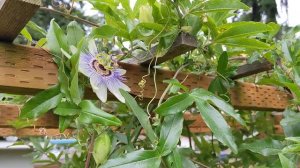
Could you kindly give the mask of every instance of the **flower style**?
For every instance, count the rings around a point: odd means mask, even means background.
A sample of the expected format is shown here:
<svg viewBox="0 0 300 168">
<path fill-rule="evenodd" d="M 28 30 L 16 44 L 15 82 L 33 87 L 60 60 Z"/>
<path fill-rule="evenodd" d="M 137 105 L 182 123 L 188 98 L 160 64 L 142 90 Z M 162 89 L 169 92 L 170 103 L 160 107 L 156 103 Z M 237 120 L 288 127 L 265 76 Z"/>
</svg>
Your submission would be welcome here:
<svg viewBox="0 0 300 168">
<path fill-rule="evenodd" d="M 107 89 L 114 95 L 115 95 L 117 99 L 124 103 L 125 101 L 124 97 L 120 93 L 119 89 L 122 89 L 126 91 L 130 91 L 130 88 L 122 82 L 126 80 L 123 76 L 126 72 L 126 70 L 118 68 L 117 62 L 112 59 L 112 57 L 104 53 L 99 53 L 94 40 L 90 40 L 88 47 L 88 52 L 87 50 L 81 53 L 79 61 L 79 71 L 86 76 L 90 78 L 90 83 L 94 92 L 95 92 L 98 98 L 103 102 L 107 102 Z"/>
</svg>

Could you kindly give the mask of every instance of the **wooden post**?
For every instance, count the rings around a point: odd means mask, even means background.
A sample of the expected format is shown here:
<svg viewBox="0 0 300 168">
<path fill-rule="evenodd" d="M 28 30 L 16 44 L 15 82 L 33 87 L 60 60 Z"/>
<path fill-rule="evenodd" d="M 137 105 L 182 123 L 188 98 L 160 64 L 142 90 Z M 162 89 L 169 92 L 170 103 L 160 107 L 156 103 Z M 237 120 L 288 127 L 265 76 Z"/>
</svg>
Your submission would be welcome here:
<svg viewBox="0 0 300 168">
<path fill-rule="evenodd" d="M 37 9 L 41 6 L 41 1 L 39 0 L 0 0 L 0 41 L 12 42 L 18 35 L 28 22 L 34 14 Z"/>
</svg>

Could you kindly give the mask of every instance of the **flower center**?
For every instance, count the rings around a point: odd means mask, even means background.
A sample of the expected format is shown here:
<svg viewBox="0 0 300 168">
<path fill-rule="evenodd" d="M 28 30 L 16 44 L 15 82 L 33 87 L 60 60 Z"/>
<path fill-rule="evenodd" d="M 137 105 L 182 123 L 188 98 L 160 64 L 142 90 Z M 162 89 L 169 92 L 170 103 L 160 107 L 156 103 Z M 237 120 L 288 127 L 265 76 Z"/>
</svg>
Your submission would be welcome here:
<svg viewBox="0 0 300 168">
<path fill-rule="evenodd" d="M 111 75 L 111 71 L 107 69 L 101 64 L 98 62 L 100 61 L 94 60 L 92 63 L 93 68 L 99 73 L 104 76 L 108 76 Z"/>
</svg>

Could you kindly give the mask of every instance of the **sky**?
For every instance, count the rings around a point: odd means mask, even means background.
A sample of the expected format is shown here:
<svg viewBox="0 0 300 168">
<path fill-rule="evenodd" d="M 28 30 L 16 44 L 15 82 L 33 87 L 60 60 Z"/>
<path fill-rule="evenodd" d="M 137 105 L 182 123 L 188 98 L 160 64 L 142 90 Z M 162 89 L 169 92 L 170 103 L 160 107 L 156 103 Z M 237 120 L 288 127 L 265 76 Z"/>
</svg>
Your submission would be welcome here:
<svg viewBox="0 0 300 168">
<path fill-rule="evenodd" d="M 276 0 L 277 4 L 278 4 L 277 8 L 279 13 L 279 17 L 277 17 L 277 20 L 279 24 L 283 24 L 286 23 L 290 26 L 293 26 L 300 25 L 300 0 L 288 0 L 288 14 L 285 13 L 285 9 L 286 10 L 284 7 L 280 6 L 280 0 Z M 95 10 L 90 10 L 92 9 L 92 5 L 87 3 L 86 4 L 84 7 L 84 11 L 85 10 L 87 15 L 92 15 L 97 14 L 97 11 Z M 131 2 L 131 6 L 133 6 L 136 0 L 130 0 Z"/>
<path fill-rule="evenodd" d="M 300 0 L 288 0 L 288 13 L 287 15 L 284 11 L 286 10 L 285 7 L 280 6 L 280 0 L 276 0 L 277 4 L 278 4 L 277 8 L 279 13 L 279 17 L 277 19 L 278 23 L 283 24 L 281 23 L 286 23 L 290 26 L 293 26 L 300 25 L 300 9 L 299 11 L 300 4 Z"/>
</svg>

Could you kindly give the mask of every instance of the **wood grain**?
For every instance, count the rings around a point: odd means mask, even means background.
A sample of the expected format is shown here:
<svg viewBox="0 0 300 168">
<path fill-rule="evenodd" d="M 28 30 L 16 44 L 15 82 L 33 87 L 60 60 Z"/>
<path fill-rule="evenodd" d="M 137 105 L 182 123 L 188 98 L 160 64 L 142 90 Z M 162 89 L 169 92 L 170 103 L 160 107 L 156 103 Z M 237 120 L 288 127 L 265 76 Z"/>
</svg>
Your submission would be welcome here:
<svg viewBox="0 0 300 168">
<path fill-rule="evenodd" d="M 19 94 L 35 94 L 42 90 L 47 88 L 57 83 L 57 67 L 53 61 L 51 55 L 43 50 L 31 47 L 20 46 L 4 43 L 0 43 L 0 92 L 4 93 Z M 230 96 L 233 106 L 239 109 L 268 110 L 283 111 L 289 103 L 291 96 L 287 93 L 271 86 L 259 85 L 237 82 L 235 86 L 230 89 Z M 127 70 L 127 72 L 125 76 L 127 80 L 126 83 L 131 89 L 131 93 L 134 95 L 140 95 L 141 89 L 138 84 L 142 77 L 147 74 L 147 68 L 142 66 L 125 63 L 120 63 L 121 67 Z M 199 88 L 203 88 L 207 89 L 213 77 L 211 76 L 181 73 L 177 77 L 177 79 L 190 89 Z M 172 78 L 175 72 L 164 70 L 157 70 L 156 78 L 157 84 L 157 94 L 155 98 L 158 100 L 168 85 L 162 81 Z M 153 77 L 153 69 L 151 75 L 144 78 L 147 80 L 143 93 L 143 97 L 146 99 L 151 99 L 155 93 L 155 87 Z M 89 87 L 87 88 L 85 97 L 95 99 L 96 97 Z"/>
<path fill-rule="evenodd" d="M 38 8 L 39 8 L 41 4 L 41 0 L 1 0 L 0 3 L 0 41 L 12 42 L 18 35 L 35 13 Z"/>
</svg>

